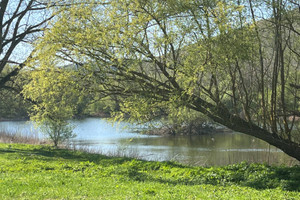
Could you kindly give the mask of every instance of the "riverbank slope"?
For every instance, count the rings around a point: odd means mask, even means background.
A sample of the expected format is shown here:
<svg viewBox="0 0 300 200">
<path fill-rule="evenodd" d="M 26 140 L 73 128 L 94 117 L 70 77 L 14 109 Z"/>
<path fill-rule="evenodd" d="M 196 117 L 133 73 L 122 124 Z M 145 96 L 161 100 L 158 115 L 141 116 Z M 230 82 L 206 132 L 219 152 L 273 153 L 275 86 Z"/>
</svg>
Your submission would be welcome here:
<svg viewBox="0 0 300 200">
<path fill-rule="evenodd" d="M 126 158 L 115 158 L 100 155 L 62 149 L 55 149 L 50 146 L 0 143 L 0 199 L 251 199 L 297 199 L 300 195 L 300 167 L 272 167 L 264 165 L 243 163 L 224 167 L 190 167 L 171 162 L 150 162 Z"/>
</svg>

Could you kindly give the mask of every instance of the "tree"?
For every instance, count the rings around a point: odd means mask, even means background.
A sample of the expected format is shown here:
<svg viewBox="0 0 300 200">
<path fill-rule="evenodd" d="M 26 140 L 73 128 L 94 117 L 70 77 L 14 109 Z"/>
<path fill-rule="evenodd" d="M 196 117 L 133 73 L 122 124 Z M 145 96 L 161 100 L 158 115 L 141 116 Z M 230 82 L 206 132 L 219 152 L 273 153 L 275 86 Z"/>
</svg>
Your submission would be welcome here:
<svg viewBox="0 0 300 200">
<path fill-rule="evenodd" d="M 85 97 L 86 90 L 79 85 L 76 78 L 78 73 L 72 69 L 58 68 L 54 68 L 48 65 L 47 68 L 41 68 L 37 71 L 31 72 L 30 78 L 31 82 L 24 86 L 23 95 L 36 102 L 32 107 L 30 117 L 41 129 L 44 134 L 49 137 L 56 147 L 60 143 L 75 136 L 72 131 L 74 127 L 67 121 L 76 113 L 77 108 Z"/>
<path fill-rule="evenodd" d="M 34 41 L 44 30 L 47 25 L 48 21 L 52 19 L 53 15 L 46 9 L 50 6 L 50 1 L 24 0 L 1 0 L 0 5 L 0 52 L 0 89 L 6 87 L 8 82 L 12 81 L 12 77 L 16 76 L 25 66 L 27 61 L 30 56 L 32 51 L 32 47 L 31 45 Z M 5 68 L 11 68 L 8 73 L 2 73 L 8 70 Z"/>
<path fill-rule="evenodd" d="M 104 3 L 75 5 L 64 10 L 61 17 L 45 35 L 36 48 L 40 50 L 34 55 L 40 66 L 46 66 L 55 61 L 59 65 L 70 62 L 79 66 L 76 72 L 81 84 L 90 91 L 104 96 L 117 95 L 122 97 L 121 109 L 136 120 L 146 121 L 155 118 L 162 109 L 179 116 L 182 108 L 196 111 L 233 130 L 259 138 L 279 148 L 289 155 L 300 160 L 300 147 L 299 132 L 293 128 L 299 123 L 295 120 L 289 121 L 289 117 L 299 114 L 299 90 L 291 85 L 299 85 L 299 19 L 299 15 L 293 1 L 284 0 L 262 1 L 224 1 L 175 1 L 111 0 Z M 259 15 L 258 9 L 263 10 L 263 14 Z"/>
<path fill-rule="evenodd" d="M 12 95 L 23 96 L 22 89 L 25 80 L 19 81 L 24 78 L 21 72 L 22 69 L 25 75 L 30 70 L 26 69 L 27 64 L 34 52 L 34 42 L 40 37 L 41 37 L 51 21 L 58 15 L 57 8 L 61 8 L 63 6 L 69 6 L 74 3 L 77 3 L 72 1 L 40 0 L 1 0 L 0 5 L 0 69 L 0 84 L 1 100 L 1 104 L 7 103 Z M 67 122 L 64 114 L 54 111 L 50 114 L 46 114 L 47 118 L 36 120 L 45 132 L 49 133 L 50 138 L 54 141 L 55 147 L 61 141 L 72 136 L 70 133 L 71 128 Z M 35 100 L 30 99 L 29 94 L 27 100 L 36 104 Z M 53 132 L 50 134 L 49 130 L 53 129 Z M 38 108 L 37 104 L 34 108 Z M 1 113 L 6 115 L 7 113 Z"/>
</svg>

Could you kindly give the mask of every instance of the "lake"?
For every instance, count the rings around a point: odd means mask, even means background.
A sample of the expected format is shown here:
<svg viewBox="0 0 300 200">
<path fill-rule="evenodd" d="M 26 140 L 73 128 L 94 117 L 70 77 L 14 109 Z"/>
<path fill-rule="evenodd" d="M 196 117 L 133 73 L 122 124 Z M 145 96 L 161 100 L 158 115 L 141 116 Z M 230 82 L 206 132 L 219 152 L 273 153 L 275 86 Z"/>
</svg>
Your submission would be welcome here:
<svg viewBox="0 0 300 200">
<path fill-rule="evenodd" d="M 235 132 L 217 133 L 208 135 L 192 136 L 149 136 L 136 133 L 132 130 L 130 125 L 122 122 L 114 125 L 104 119 L 90 118 L 82 120 L 75 120 L 71 122 L 77 127 L 73 131 L 78 135 L 70 143 L 71 147 L 83 149 L 108 155 L 127 156 L 140 158 L 146 160 L 164 161 L 171 160 L 186 164 L 207 166 L 214 165 L 226 165 L 244 161 L 253 162 L 260 162 L 260 163 L 292 165 L 298 162 L 285 154 L 278 149 L 268 144 L 263 141 L 247 135 Z M 33 134 L 41 138 L 45 137 L 34 128 L 31 122 L 21 121 L 11 121 L 9 122 L 0 122 L 0 130 L 4 130 L 28 135 Z"/>
</svg>

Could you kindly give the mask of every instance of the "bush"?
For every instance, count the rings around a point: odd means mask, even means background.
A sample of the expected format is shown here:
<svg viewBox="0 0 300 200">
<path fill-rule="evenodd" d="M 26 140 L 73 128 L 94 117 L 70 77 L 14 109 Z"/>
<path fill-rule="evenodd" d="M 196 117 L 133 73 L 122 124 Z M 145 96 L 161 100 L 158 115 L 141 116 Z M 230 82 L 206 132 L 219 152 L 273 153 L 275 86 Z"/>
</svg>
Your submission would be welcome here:
<svg viewBox="0 0 300 200">
<path fill-rule="evenodd" d="M 58 120 L 54 120 L 48 119 L 49 120 L 44 120 L 40 126 L 40 130 L 47 136 L 49 137 L 49 138 L 53 143 L 55 147 L 59 146 L 57 145 L 71 138 L 73 138 L 76 136 L 73 132 L 74 126 L 73 126 L 69 123 L 65 121 Z"/>
</svg>

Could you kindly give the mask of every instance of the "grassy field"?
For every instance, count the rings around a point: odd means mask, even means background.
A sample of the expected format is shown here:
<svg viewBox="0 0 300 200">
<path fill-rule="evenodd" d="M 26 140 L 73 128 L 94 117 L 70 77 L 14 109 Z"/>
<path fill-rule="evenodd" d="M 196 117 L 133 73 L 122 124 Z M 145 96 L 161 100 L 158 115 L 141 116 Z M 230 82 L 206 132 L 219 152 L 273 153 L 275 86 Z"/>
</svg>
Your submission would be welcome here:
<svg viewBox="0 0 300 200">
<path fill-rule="evenodd" d="M 242 163 L 223 167 L 190 167 L 171 162 L 149 162 L 126 158 L 114 158 L 99 155 L 53 148 L 48 146 L 17 144 L 6 144 L 0 143 L 0 199 L 124 199 L 271 199 L 300 199 L 300 167 L 271 167 L 266 165 Z"/>
</svg>

